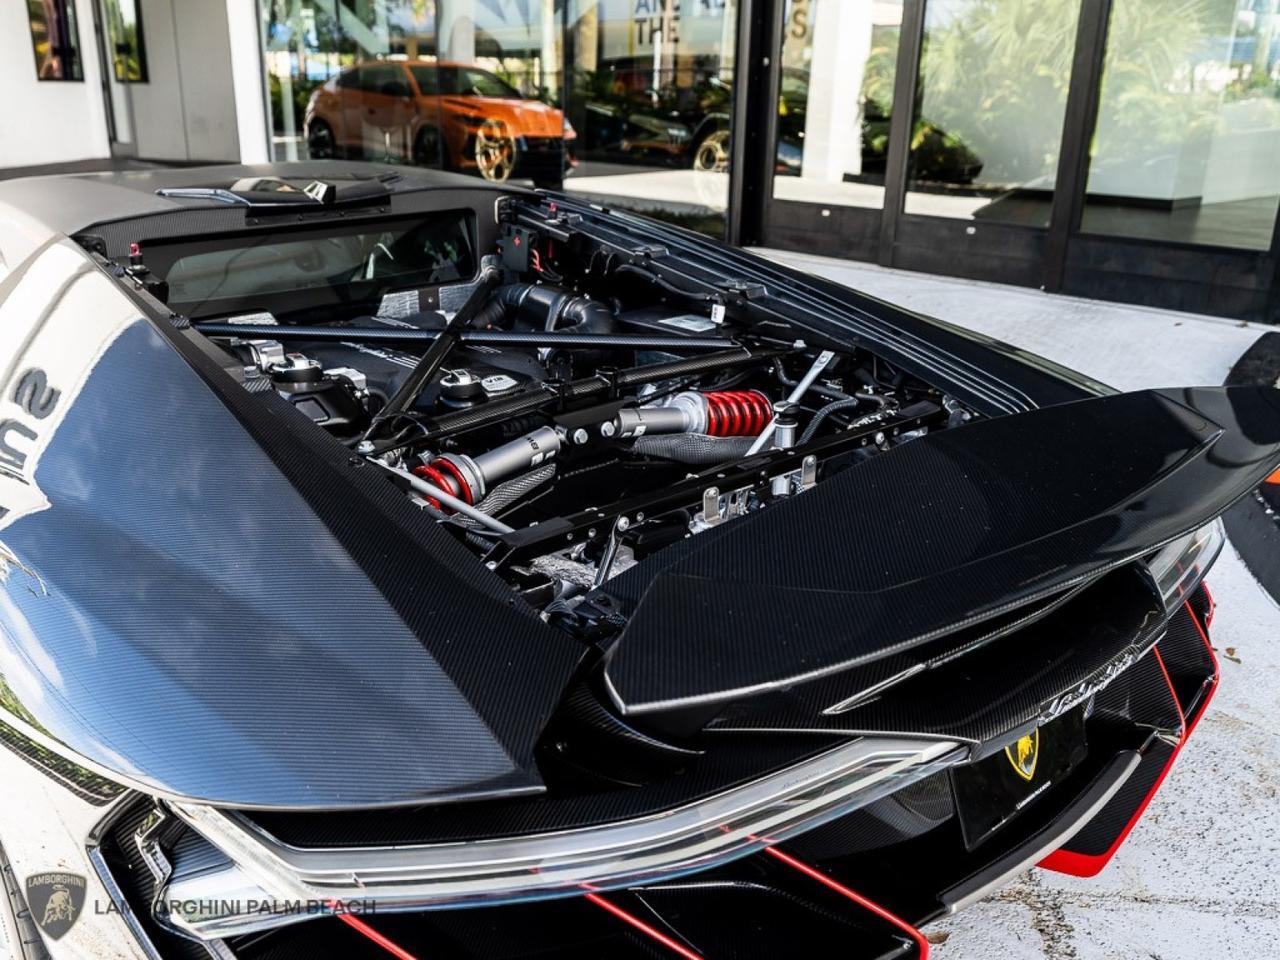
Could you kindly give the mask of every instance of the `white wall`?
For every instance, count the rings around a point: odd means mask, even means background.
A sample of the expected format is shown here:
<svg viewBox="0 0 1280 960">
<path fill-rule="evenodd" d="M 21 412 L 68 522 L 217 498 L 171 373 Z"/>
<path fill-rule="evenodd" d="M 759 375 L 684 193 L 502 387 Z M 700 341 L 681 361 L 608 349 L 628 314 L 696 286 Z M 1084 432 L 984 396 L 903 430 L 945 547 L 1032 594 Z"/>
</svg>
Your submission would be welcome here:
<svg viewBox="0 0 1280 960">
<path fill-rule="evenodd" d="M 184 161 L 188 159 L 187 135 L 183 119 L 182 78 L 179 69 L 175 4 L 170 0 L 140 0 L 138 5 L 143 26 L 147 66 L 147 82 L 121 85 L 129 101 L 136 155 L 147 159 Z"/>
<path fill-rule="evenodd" d="M 181 75 L 182 104 L 185 118 L 188 159 L 239 161 L 240 157 L 237 106 L 229 47 L 227 6 L 208 0 L 172 0 L 176 18 L 176 35 Z"/>
<path fill-rule="evenodd" d="M 139 156 L 153 159 L 264 162 L 270 157 L 257 12 L 253 0 L 141 0 L 150 81 L 146 84 L 111 85 L 117 96 L 118 123 Z M 0 168 L 109 157 L 110 148 L 101 81 L 101 66 L 93 28 L 93 0 L 76 0 L 83 82 L 38 81 L 24 2 L 0 0 L 0 88 L 6 92 L 0 107 Z"/>
<path fill-rule="evenodd" d="M 228 35 L 228 7 L 206 0 L 141 0 L 140 6 L 144 28 L 149 82 L 127 85 L 137 156 L 148 159 L 234 161 L 240 158 L 240 135 Z"/>
<path fill-rule="evenodd" d="M 0 107 L 0 167 L 21 166 L 105 157 L 110 154 L 97 48 L 94 33 L 91 0 L 75 0 L 84 80 L 80 82 L 38 81 L 25 3 L 0 0 L 0 88 L 5 92 Z"/>
<path fill-rule="evenodd" d="M 226 0 L 227 24 L 235 102 L 240 161 L 244 163 L 266 163 L 270 157 L 265 81 L 257 7 L 253 0 Z"/>
</svg>

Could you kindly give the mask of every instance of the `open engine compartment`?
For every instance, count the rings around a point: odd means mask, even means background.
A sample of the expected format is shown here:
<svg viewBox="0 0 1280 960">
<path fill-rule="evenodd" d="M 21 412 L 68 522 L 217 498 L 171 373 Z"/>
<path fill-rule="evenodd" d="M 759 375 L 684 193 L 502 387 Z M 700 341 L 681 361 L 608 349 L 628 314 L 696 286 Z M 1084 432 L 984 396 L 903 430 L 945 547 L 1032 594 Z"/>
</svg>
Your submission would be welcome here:
<svg viewBox="0 0 1280 960">
<path fill-rule="evenodd" d="M 463 542 L 548 620 L 588 636 L 616 632 L 626 617 L 607 603 L 608 580 L 678 542 L 796 496 L 836 474 L 926 433 L 966 422 L 975 412 L 845 337 L 815 335 L 822 317 L 803 327 L 761 318 L 750 308 L 753 290 L 665 277 L 641 251 L 548 202 L 506 197 L 498 206 L 497 249 L 479 252 L 475 279 L 434 289 L 428 309 L 415 291 L 384 296 L 373 314 L 276 314 L 257 312 L 204 319 L 196 328 L 240 359 L 249 391 L 273 390 L 357 453 L 384 468 L 412 501 Z M 397 253 L 383 245 L 373 258 Z"/>
</svg>

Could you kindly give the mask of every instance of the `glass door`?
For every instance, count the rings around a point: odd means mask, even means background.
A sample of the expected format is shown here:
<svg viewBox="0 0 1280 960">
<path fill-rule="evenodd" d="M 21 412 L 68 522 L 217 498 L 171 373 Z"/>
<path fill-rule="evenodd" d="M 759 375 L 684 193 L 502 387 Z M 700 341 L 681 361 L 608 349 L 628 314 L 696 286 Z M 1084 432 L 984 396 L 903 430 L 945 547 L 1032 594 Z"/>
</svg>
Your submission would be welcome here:
<svg viewBox="0 0 1280 960">
<path fill-rule="evenodd" d="M 111 120 L 111 149 L 114 156 L 135 156 L 138 152 L 138 140 L 135 122 L 135 92 L 137 85 L 149 83 L 149 76 L 143 27 L 138 0 L 100 0 L 94 11 L 96 31 L 100 42 L 108 115 Z"/>
<path fill-rule="evenodd" d="M 1269 250 L 1280 204 L 1280 0 L 1113 0 L 1081 227 L 1082 233 L 1257 251 Z"/>
<path fill-rule="evenodd" d="M 786 0 L 780 46 L 776 101 L 776 135 L 771 192 L 765 215 L 765 243 L 813 248 L 837 256 L 871 260 L 876 254 L 885 199 L 890 127 L 895 116 L 894 91 L 904 11 L 903 0 Z"/>
<path fill-rule="evenodd" d="M 893 233 L 893 248 L 886 259 L 895 266 L 1040 286 L 1045 272 L 1046 239 L 1055 201 L 1059 158 L 1080 13 L 1080 0 L 924 0 L 922 38 L 908 141 L 903 205 Z"/>
<path fill-rule="evenodd" d="M 1106 37 L 1081 175 L 1083 192 L 1064 253 L 1064 291 L 1273 323 L 1280 311 L 1277 225 L 1280 214 L 1280 0 L 1111 0 L 1102 33 Z"/>
<path fill-rule="evenodd" d="M 736 0 L 567 0 L 566 61 L 568 72 L 566 111 L 573 135 L 573 171 L 565 182 L 565 190 L 719 236 L 723 234 L 728 197 L 737 17 Z"/>
</svg>

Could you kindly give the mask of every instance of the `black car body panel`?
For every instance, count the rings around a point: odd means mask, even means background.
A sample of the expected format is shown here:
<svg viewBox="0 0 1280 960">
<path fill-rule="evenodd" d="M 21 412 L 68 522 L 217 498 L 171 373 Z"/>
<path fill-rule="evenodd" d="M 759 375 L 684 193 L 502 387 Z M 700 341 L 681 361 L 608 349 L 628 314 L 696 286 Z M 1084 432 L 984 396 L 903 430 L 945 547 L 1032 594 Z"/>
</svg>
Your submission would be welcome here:
<svg viewBox="0 0 1280 960">
<path fill-rule="evenodd" d="M 228 167 L 0 184 L 0 204 L 43 226 L 15 241 L 0 231 L 0 312 L 24 298 L 30 332 L 0 384 L 0 745 L 73 790 L 92 836 L 75 838 L 145 954 L 286 959 L 341 949 L 360 957 L 393 941 L 424 957 L 653 956 L 677 942 L 694 957 L 766 957 L 839 943 L 860 960 L 926 954 L 918 924 L 966 904 L 1033 863 L 1086 874 L 1109 860 L 1204 710 L 1217 681 L 1204 572 L 1221 545 L 1213 519 L 1280 461 L 1280 408 L 1275 390 L 1196 388 L 1122 393 L 1017 349 L 690 233 L 563 196 L 362 164 Z M 327 917 L 240 910 L 236 896 L 316 891 L 371 899 L 366 929 Z M 179 295 L 183 274 L 218 278 L 263 253 L 234 290 Z M 1041 735 L 1060 748 L 1033 784 L 1021 742 Z M 195 917 L 164 913 L 156 904 L 185 891 L 211 896 Z M 693 440 L 701 460 L 646 441 Z M 272 256 L 289 265 L 282 290 L 270 285 Z M 290 188 L 289 204 L 242 183 Z M 449 221 L 453 248 L 438 247 L 431 230 Z M 983 791 L 1002 775 L 999 804 Z"/>
<path fill-rule="evenodd" d="M 619 706 L 632 714 L 733 699 L 870 663 L 974 624 L 1137 558 L 1208 521 L 1261 481 L 1280 454 L 1280 394 L 1265 388 L 1205 388 L 1181 391 L 1145 391 L 1079 401 L 930 434 L 838 475 L 805 496 L 706 533 L 628 570 L 608 590 L 633 614 L 611 652 L 606 674 Z"/>
<path fill-rule="evenodd" d="M 403 579 L 412 576 L 416 618 L 408 623 L 385 597 L 395 589 L 371 576 L 350 553 L 351 530 L 335 524 L 362 515 L 353 499 L 322 517 L 158 330 L 139 318 L 95 361 L 78 392 L 59 401 L 68 405 L 36 468 L 35 479 L 49 506 L 10 522 L 3 540 L 23 566 L 11 576 L 0 622 L 12 645 L 4 676 L 28 721 L 83 757 L 151 790 L 236 806 L 324 807 L 377 805 L 540 789 L 531 754 L 538 721 L 550 713 L 579 655 L 571 640 L 477 586 L 455 554 L 460 548 L 404 504 L 405 522 L 419 524 L 422 542 L 398 549 Z M 480 681 L 503 692 L 487 717 L 460 689 Z M 279 431 L 312 427 L 295 410 L 281 403 Z M 421 748 L 405 751 L 406 737 Z"/>
</svg>

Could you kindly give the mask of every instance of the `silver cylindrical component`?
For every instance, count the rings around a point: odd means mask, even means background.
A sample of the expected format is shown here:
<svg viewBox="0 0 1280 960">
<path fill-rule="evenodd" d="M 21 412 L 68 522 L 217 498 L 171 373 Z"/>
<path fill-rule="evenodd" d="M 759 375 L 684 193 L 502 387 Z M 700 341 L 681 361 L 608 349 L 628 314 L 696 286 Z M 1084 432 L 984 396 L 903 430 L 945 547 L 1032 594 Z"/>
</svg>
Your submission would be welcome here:
<svg viewBox="0 0 1280 960">
<path fill-rule="evenodd" d="M 677 408 L 653 406 L 649 407 L 627 408 L 619 411 L 614 421 L 614 436 L 621 438 L 630 438 L 643 436 L 647 434 L 663 434 L 688 432 L 688 418 L 683 410 Z"/>
<path fill-rule="evenodd" d="M 684 419 L 684 426 L 675 432 L 702 433 L 708 432 L 708 400 L 705 394 L 697 391 L 683 391 L 667 398 L 661 409 L 680 411 Z"/>
<path fill-rule="evenodd" d="M 663 403 L 620 410 L 613 423 L 614 432 L 604 435 L 629 438 L 655 434 L 688 433 L 707 433 L 708 415 L 707 411 L 708 401 L 704 395 L 695 391 L 684 391 L 666 399 Z"/>
<path fill-rule="evenodd" d="M 773 420 L 774 428 L 773 445 L 775 449 L 790 449 L 795 446 L 798 429 L 798 404 L 784 399 L 773 404 Z M 785 496 L 791 493 L 791 481 L 789 473 L 773 477 L 771 484 L 771 491 L 774 496 Z"/>
<path fill-rule="evenodd" d="M 773 420 L 775 428 L 773 446 L 777 449 L 791 449 L 796 444 L 798 422 L 797 418 L 798 404 L 787 400 L 774 403 L 773 408 Z"/>
<path fill-rule="evenodd" d="M 551 427 L 541 427 L 528 434 L 492 450 L 469 459 L 480 479 L 482 489 L 474 491 L 477 500 L 497 482 L 509 476 L 538 466 L 555 456 L 560 450 L 562 441 L 558 433 Z"/>
</svg>

